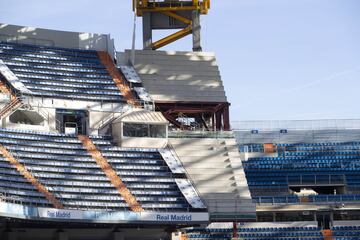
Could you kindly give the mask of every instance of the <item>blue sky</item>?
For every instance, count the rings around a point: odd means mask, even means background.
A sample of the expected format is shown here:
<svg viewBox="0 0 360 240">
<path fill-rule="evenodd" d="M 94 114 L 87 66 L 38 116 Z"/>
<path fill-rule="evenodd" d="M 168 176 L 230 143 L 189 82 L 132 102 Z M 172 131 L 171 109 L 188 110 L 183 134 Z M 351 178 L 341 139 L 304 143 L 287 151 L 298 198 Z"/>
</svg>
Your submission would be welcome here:
<svg viewBox="0 0 360 240">
<path fill-rule="evenodd" d="M 360 0 L 213 0 L 210 15 L 202 17 L 202 38 L 204 51 L 212 51 L 216 52 L 228 98 L 231 103 L 231 120 L 328 119 L 360 118 L 360 110 L 358 106 L 360 100 Z M 115 39 L 117 49 L 122 50 L 131 47 L 133 16 L 130 0 L 64 0 L 60 1 L 38 0 L 0 0 L 0 22 L 62 30 L 104 33 L 110 33 Z M 187 38 L 166 48 L 173 50 L 191 50 L 191 39 Z M 137 24 L 137 47 L 141 49 L 141 23 L 139 18 Z"/>
</svg>

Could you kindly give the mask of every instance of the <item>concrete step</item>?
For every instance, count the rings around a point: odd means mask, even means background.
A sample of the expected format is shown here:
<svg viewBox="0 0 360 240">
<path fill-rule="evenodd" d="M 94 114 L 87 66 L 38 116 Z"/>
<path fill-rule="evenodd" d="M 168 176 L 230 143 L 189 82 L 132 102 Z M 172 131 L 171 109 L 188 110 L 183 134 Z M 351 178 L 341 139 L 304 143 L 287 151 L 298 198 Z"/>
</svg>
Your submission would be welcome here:
<svg viewBox="0 0 360 240">
<path fill-rule="evenodd" d="M 184 75 L 193 77 L 201 77 L 205 79 L 208 77 L 211 78 L 214 76 L 220 76 L 220 72 L 218 71 L 213 71 L 209 72 L 205 71 L 187 71 L 177 70 L 173 71 L 170 69 L 165 69 L 161 70 L 157 69 L 153 69 L 149 71 L 149 69 L 145 68 L 138 67 L 136 70 L 137 74 L 139 75 L 142 80 L 142 75 L 155 75 L 161 78 L 162 77 L 169 77 L 179 75 Z"/>
<path fill-rule="evenodd" d="M 220 145 L 225 145 L 225 143 L 224 139 L 203 138 L 170 138 L 169 140 L 172 145 L 179 145 L 184 146 L 188 145 L 197 146 L 208 146 L 212 147 Z"/>
<path fill-rule="evenodd" d="M 209 162 L 204 163 L 202 162 L 194 162 L 190 161 L 188 162 L 184 162 L 182 163 L 185 168 L 191 168 L 197 171 L 199 171 L 199 169 L 201 169 L 209 167 Z M 223 162 L 213 161 L 215 162 L 211 162 L 211 168 L 232 168 L 231 163 L 227 161 Z"/>
<path fill-rule="evenodd" d="M 217 155 L 213 156 L 189 156 L 179 155 L 178 153 L 178 155 L 181 159 L 182 162 L 201 162 L 210 164 L 213 162 L 223 162 L 229 159 L 229 157 L 227 156 L 221 156 Z"/>
<path fill-rule="evenodd" d="M 184 90 L 178 89 L 174 90 L 174 89 L 170 87 L 163 89 L 159 89 L 154 86 L 148 86 L 148 88 L 145 84 L 145 87 L 151 96 L 156 95 L 154 96 L 159 95 L 159 97 L 164 95 L 164 92 L 168 93 L 167 97 L 170 98 L 183 97 L 192 97 L 192 98 L 196 97 L 200 98 L 209 97 L 216 97 L 225 99 L 225 94 L 223 89 L 222 89 L 215 91 L 205 91 L 206 89 L 200 90 L 205 92 L 198 93 L 201 92 L 196 90 L 191 90 L 184 88 L 182 89 Z M 208 98 L 210 99 L 209 102 L 213 98 Z M 183 92 L 186 91 L 188 92 Z"/>
<path fill-rule="evenodd" d="M 237 213 L 246 211 L 255 212 L 255 205 L 251 203 L 251 198 L 241 161 L 240 156 L 235 139 L 197 139 L 170 139 L 170 142 L 174 148 L 182 163 L 195 185 L 197 190 L 205 201 L 213 203 L 214 200 L 218 201 L 213 205 L 208 205 L 210 212 L 216 212 Z M 245 201 L 238 201 L 241 197 Z M 225 203 L 230 201 L 234 204 Z"/>
<path fill-rule="evenodd" d="M 159 71 L 164 72 L 162 71 L 167 71 L 170 69 L 174 71 L 176 73 L 181 72 L 185 73 L 194 72 L 204 71 L 205 72 L 212 72 L 219 73 L 219 68 L 216 66 L 212 66 L 201 64 L 196 64 L 196 66 L 192 65 L 184 65 L 180 63 L 182 62 L 176 61 L 180 64 L 176 65 L 174 65 L 171 60 L 166 64 L 162 62 L 160 63 L 157 61 L 148 61 L 144 60 L 146 61 L 142 61 L 139 63 L 135 64 L 135 69 L 141 69 L 140 74 L 141 74 L 143 70 L 145 73 L 150 73 Z"/>
<path fill-rule="evenodd" d="M 206 62 L 215 60 L 215 54 L 212 52 L 196 52 L 176 51 L 177 52 L 170 51 L 172 52 L 166 51 L 145 51 L 139 50 L 141 51 L 135 51 L 136 59 L 144 59 L 146 58 L 151 60 L 152 59 L 156 60 L 163 59 L 168 60 L 169 58 L 184 61 L 206 61 Z M 130 50 L 126 50 L 127 53 L 130 53 Z"/>
<path fill-rule="evenodd" d="M 195 149 L 193 150 L 180 150 L 176 153 L 180 156 L 189 156 L 193 157 L 212 156 L 217 156 L 222 157 L 229 156 L 229 154 L 226 150 L 222 149 L 214 150 L 200 150 L 196 151 Z M 231 157 L 235 157 L 233 155 L 237 156 L 241 156 L 240 155 L 232 154 Z"/>
<path fill-rule="evenodd" d="M 190 168 L 192 169 L 188 169 L 187 171 L 191 176 L 192 179 L 216 179 L 214 180 L 221 179 L 234 179 L 234 177 L 233 172 L 231 168 L 227 169 L 223 169 L 211 168 L 213 169 L 208 168 L 196 169 Z M 211 176 L 208 175 L 212 174 L 211 175 Z M 202 173 L 200 172 L 203 171 Z"/>
<path fill-rule="evenodd" d="M 162 81 L 155 84 L 151 84 L 145 83 L 144 86 L 145 86 L 147 91 L 151 93 L 161 92 L 165 92 L 165 91 L 173 93 L 174 92 L 183 92 L 183 94 L 194 92 L 198 94 L 202 91 L 207 91 L 207 94 L 201 93 L 201 95 L 210 95 L 210 93 L 221 94 L 219 93 L 223 94 L 224 92 L 224 87 L 220 85 L 216 86 L 195 86 L 194 87 L 193 82 L 186 82 L 181 84 L 175 85 L 170 85 L 166 83 L 170 81 Z"/>
<path fill-rule="evenodd" d="M 213 185 L 200 185 L 195 189 L 202 195 L 212 193 L 218 193 L 225 194 L 232 193 L 232 198 L 237 197 L 238 195 L 237 188 L 232 186 Z M 224 197 L 223 199 L 225 199 Z"/>
</svg>

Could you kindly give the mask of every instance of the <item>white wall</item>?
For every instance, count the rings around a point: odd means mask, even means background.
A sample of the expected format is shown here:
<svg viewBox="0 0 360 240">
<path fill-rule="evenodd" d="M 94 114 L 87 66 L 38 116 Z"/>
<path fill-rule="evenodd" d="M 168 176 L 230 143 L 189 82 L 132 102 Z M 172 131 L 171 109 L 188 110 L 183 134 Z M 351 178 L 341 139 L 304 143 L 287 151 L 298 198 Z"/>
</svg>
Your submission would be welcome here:
<svg viewBox="0 0 360 240">
<path fill-rule="evenodd" d="M 89 135 L 98 135 L 98 129 L 102 124 L 102 120 L 106 120 L 113 117 L 115 118 L 119 116 L 129 108 L 129 106 L 123 103 L 108 103 L 90 102 L 70 100 L 56 99 L 49 99 L 36 97 L 32 98 L 30 97 L 23 101 L 23 102 L 30 105 L 34 107 L 39 106 L 43 112 L 48 113 L 49 117 L 49 131 L 56 131 L 55 113 L 57 108 L 66 109 L 81 110 L 85 110 L 89 111 Z"/>
<path fill-rule="evenodd" d="M 0 23 L 0 41 L 7 41 L 30 44 L 51 46 L 68 48 L 81 49 L 89 49 L 101 51 L 107 51 L 114 58 L 114 49 L 115 51 L 114 43 L 109 34 L 100 34 L 77 32 L 61 31 L 38 28 Z"/>
<path fill-rule="evenodd" d="M 217 63 L 215 54 L 207 52 L 184 52 L 162 51 L 135 50 L 135 62 L 134 67 L 142 81 L 144 86 L 151 96 L 156 102 L 167 101 L 182 101 L 187 102 L 191 101 L 196 102 L 227 102 L 226 95 Z M 127 50 L 123 53 L 117 52 L 118 65 L 126 64 L 131 54 L 131 50 Z"/>
</svg>

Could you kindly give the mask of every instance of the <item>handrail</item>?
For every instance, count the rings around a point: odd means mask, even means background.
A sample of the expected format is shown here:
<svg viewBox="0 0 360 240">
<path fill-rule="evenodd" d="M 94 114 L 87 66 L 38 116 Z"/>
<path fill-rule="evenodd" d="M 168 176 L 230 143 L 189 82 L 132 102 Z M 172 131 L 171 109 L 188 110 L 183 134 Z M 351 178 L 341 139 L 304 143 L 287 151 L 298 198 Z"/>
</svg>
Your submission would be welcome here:
<svg viewBox="0 0 360 240">
<path fill-rule="evenodd" d="M 258 130 L 261 131 L 271 131 L 284 129 L 291 130 L 326 130 L 349 129 L 360 129 L 360 119 L 317 119 L 313 120 L 264 120 L 242 121 L 234 121 L 231 125 L 233 130 L 242 131 Z"/>
<path fill-rule="evenodd" d="M 195 183 L 192 179 L 190 175 L 186 169 L 183 165 L 183 164 L 180 157 L 178 155 L 175 149 L 171 143 L 167 143 L 169 144 L 167 146 L 172 155 L 178 160 L 182 167 L 184 171 L 187 178 L 190 182 L 193 187 L 193 188 L 197 195 L 204 204 L 205 202 L 201 195 L 198 191 Z"/>
<path fill-rule="evenodd" d="M 257 204 L 258 206 L 265 205 L 312 205 L 317 204 L 321 205 L 326 204 L 334 204 L 336 207 L 346 202 L 358 202 L 360 198 L 360 194 L 340 194 L 338 195 L 297 195 L 289 196 L 291 195 L 281 196 L 263 196 L 253 197 L 253 202 Z M 306 198 L 308 201 L 302 201 L 302 198 Z M 330 199 L 333 198 L 334 200 Z"/>
<path fill-rule="evenodd" d="M 177 130 L 175 131 L 169 131 L 169 135 L 168 133 L 169 138 L 209 138 L 220 139 L 227 138 L 231 139 L 234 138 L 234 135 L 232 131 L 187 131 Z"/>
</svg>

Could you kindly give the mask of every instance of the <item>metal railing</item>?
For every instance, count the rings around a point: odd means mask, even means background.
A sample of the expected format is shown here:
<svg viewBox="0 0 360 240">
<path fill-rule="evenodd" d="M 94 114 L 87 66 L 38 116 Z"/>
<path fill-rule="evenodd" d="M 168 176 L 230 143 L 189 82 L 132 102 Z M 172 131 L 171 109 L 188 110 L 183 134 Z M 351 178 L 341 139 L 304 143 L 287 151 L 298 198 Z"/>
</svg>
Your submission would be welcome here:
<svg viewBox="0 0 360 240">
<path fill-rule="evenodd" d="M 243 199 L 206 199 L 206 204 L 210 213 L 230 213 L 235 215 L 238 214 L 255 214 L 255 205 L 250 198 L 246 199 L 245 198 Z"/>
<path fill-rule="evenodd" d="M 232 131 L 188 131 L 177 130 L 173 131 L 169 131 L 168 135 L 170 139 L 171 138 L 208 138 L 219 139 L 223 139 L 225 138 L 230 139 L 234 138 L 234 135 Z"/>
<path fill-rule="evenodd" d="M 289 186 L 295 186 L 322 185 L 346 185 L 346 179 L 345 175 L 324 175 L 315 174 L 311 175 L 305 175 L 291 176 L 287 176 L 287 182 Z"/>
<path fill-rule="evenodd" d="M 273 120 L 265 121 L 261 120 L 247 121 L 234 121 L 231 125 L 233 130 L 237 130 L 242 131 L 250 130 L 269 131 L 285 129 L 290 130 L 325 130 L 348 129 L 360 129 L 360 119 L 322 119 L 318 120 Z"/>
<path fill-rule="evenodd" d="M 341 206 L 342 203 L 351 202 L 360 202 L 360 195 L 352 194 L 345 194 L 343 195 L 320 195 L 298 196 L 282 196 L 278 197 L 270 196 L 265 196 L 253 197 L 253 201 L 257 206 L 266 205 L 313 205 L 320 204 L 318 205 L 325 204 L 334 204 L 334 206 Z"/>
</svg>

